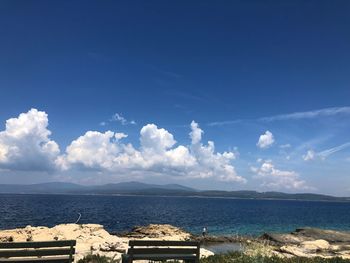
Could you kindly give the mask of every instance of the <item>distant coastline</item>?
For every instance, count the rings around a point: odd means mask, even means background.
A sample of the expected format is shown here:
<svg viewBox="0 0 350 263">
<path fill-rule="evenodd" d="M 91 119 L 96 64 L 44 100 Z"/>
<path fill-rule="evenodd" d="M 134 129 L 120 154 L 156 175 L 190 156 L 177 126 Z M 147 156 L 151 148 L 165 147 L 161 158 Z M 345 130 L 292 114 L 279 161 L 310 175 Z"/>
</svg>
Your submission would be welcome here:
<svg viewBox="0 0 350 263">
<path fill-rule="evenodd" d="M 0 194 L 37 194 L 82 195 L 120 196 L 150 196 L 173 197 L 211 198 L 239 199 L 254 200 L 281 200 L 304 201 L 316 201 L 339 202 L 350 202 L 350 197 L 338 197 L 327 195 L 307 193 L 297 193 L 293 194 L 280 192 L 268 192 L 246 191 L 245 190 L 239 191 L 200 190 L 198 190 L 184 186 L 175 184 L 162 185 L 148 184 L 137 182 L 129 182 L 91 186 L 85 186 L 71 183 L 53 182 L 51 183 L 35 184 L 27 185 L 5 184 L 0 184 Z"/>
</svg>

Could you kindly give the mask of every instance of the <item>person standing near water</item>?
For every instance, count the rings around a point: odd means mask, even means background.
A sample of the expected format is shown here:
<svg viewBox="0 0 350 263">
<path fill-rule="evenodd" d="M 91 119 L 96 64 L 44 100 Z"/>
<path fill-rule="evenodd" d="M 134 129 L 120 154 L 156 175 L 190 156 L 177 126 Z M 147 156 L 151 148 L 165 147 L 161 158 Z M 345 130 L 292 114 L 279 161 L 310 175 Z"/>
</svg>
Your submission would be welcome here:
<svg viewBox="0 0 350 263">
<path fill-rule="evenodd" d="M 207 227 L 203 227 L 202 234 L 202 235 L 204 238 L 207 234 Z"/>
</svg>

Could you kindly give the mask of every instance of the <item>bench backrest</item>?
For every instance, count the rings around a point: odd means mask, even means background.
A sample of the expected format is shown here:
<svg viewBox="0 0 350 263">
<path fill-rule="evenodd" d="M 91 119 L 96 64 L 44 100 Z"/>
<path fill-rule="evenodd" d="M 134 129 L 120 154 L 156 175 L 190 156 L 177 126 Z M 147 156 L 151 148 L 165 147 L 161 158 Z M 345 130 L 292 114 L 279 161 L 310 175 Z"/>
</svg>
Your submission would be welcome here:
<svg viewBox="0 0 350 263">
<path fill-rule="evenodd" d="M 185 255 L 195 255 L 199 260 L 200 252 L 200 243 L 196 241 L 172 241 L 150 240 L 130 240 L 129 243 L 128 255 L 132 257 L 135 255 L 148 255 L 146 254 L 153 255 L 157 254 L 168 255 L 178 255 L 176 254 Z"/>
<path fill-rule="evenodd" d="M 65 240 L 61 241 L 50 241 L 28 242 L 12 242 L 0 243 L 0 262 L 40 262 L 71 263 L 74 261 L 74 257 L 76 241 L 74 240 Z"/>
</svg>

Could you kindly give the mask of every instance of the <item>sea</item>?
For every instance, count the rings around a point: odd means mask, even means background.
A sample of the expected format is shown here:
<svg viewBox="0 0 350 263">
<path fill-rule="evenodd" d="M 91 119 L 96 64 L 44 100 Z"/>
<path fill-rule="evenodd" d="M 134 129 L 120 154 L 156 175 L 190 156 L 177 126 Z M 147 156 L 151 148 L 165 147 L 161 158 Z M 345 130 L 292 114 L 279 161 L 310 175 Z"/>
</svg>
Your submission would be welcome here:
<svg viewBox="0 0 350 263">
<path fill-rule="evenodd" d="M 135 226 L 153 224 L 169 224 L 180 227 L 194 234 L 200 234 L 203 227 L 207 228 L 209 234 L 218 235 L 241 235 L 258 236 L 266 232 L 289 232 L 301 227 L 314 227 L 339 230 L 350 230 L 350 202 L 295 201 L 291 200 L 255 200 L 220 198 L 182 197 L 142 196 L 116 196 L 88 195 L 43 195 L 0 194 L 0 229 L 9 229 L 28 226 L 52 226 L 64 223 L 75 223 L 79 218 L 79 223 L 87 223 L 102 224 L 108 232 L 119 233 L 129 231 Z"/>
</svg>

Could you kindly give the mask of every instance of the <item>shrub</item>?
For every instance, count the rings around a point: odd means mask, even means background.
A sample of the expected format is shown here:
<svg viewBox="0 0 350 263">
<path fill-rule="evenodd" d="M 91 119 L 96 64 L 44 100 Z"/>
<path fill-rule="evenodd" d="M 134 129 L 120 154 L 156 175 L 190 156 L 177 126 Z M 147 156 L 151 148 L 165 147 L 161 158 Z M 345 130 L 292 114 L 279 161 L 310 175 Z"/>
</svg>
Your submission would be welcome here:
<svg viewBox="0 0 350 263">
<path fill-rule="evenodd" d="M 222 254 L 214 255 L 207 258 L 201 259 L 201 263 L 350 263 L 350 260 L 337 257 L 338 258 L 331 258 L 327 259 L 316 257 L 318 258 L 302 258 L 298 257 L 288 258 L 281 258 L 276 256 L 270 257 L 255 255 L 257 256 L 250 256 L 237 252 L 232 252 L 234 253 Z"/>
<path fill-rule="evenodd" d="M 120 261 L 114 259 L 103 256 L 97 255 L 90 255 L 86 256 L 82 259 L 79 260 L 78 263 L 117 263 Z"/>
</svg>

